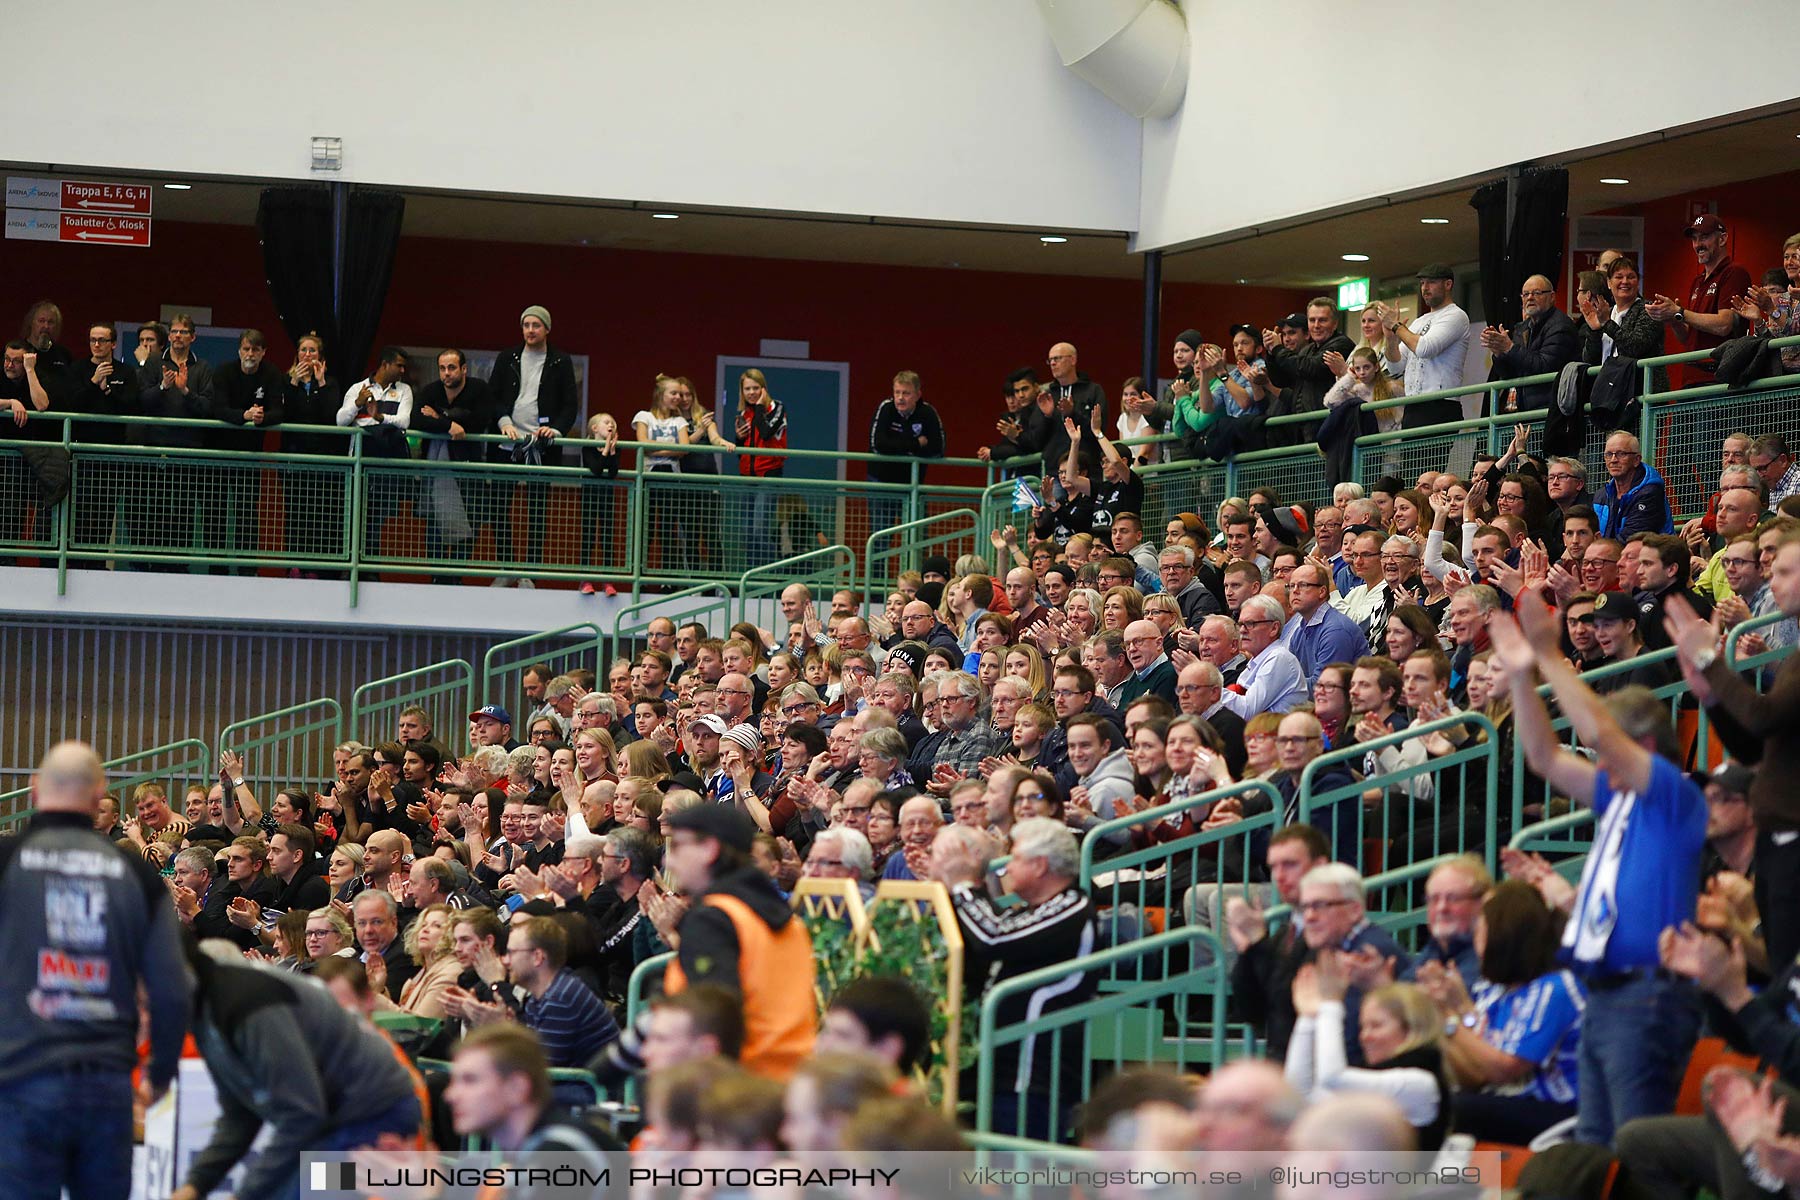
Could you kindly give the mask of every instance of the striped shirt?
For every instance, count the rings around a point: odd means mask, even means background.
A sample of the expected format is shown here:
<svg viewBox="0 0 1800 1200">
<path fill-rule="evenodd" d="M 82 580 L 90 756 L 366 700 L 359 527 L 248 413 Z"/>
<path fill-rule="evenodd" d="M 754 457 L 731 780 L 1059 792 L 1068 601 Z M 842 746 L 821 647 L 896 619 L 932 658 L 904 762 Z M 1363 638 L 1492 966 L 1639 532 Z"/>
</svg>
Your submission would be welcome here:
<svg viewBox="0 0 1800 1200">
<path fill-rule="evenodd" d="M 1530 1078 L 1502 1091 L 1560 1104 L 1571 1104 L 1577 1101 L 1577 1068 L 1581 1025 L 1585 999 L 1581 986 L 1570 972 L 1562 969 L 1511 989 L 1482 980 L 1476 987 L 1471 998 L 1486 1023 L 1482 1038 L 1500 1051 L 1532 1063 L 1536 1069 Z"/>
<path fill-rule="evenodd" d="M 584 1068 L 606 1046 L 619 1037 L 619 1030 L 610 1012 L 599 998 L 568 969 L 560 970 L 542 996 L 525 999 L 521 1009 L 521 1023 L 535 1032 L 543 1046 L 549 1066 L 559 1068 Z"/>
</svg>

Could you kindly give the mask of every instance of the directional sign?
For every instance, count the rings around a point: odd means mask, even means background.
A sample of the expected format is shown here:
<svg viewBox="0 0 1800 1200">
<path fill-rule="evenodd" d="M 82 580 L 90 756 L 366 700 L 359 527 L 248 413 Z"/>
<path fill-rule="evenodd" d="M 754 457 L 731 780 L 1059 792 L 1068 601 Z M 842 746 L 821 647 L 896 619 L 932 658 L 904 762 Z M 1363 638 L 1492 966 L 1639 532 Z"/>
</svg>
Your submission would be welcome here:
<svg viewBox="0 0 1800 1200">
<path fill-rule="evenodd" d="M 7 177 L 6 207 L 149 216 L 152 211 L 153 187 L 146 185 L 24 177 Z"/>
<path fill-rule="evenodd" d="M 149 247 L 151 238 L 151 219 L 143 216 L 59 212 L 31 209 L 7 208 L 5 216 L 5 235 L 7 239 L 50 241 L 138 247 Z"/>
</svg>

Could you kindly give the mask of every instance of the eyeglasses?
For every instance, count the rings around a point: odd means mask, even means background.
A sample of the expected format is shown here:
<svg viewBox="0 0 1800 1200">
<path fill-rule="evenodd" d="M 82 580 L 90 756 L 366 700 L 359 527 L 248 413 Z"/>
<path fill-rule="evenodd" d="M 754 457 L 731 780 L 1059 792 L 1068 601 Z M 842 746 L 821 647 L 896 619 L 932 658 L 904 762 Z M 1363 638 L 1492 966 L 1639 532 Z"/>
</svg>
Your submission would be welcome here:
<svg viewBox="0 0 1800 1200">
<path fill-rule="evenodd" d="M 818 706 L 812 702 L 804 701 L 782 707 L 780 711 L 785 715 L 792 717 L 803 713 L 809 709 Z"/>
<path fill-rule="evenodd" d="M 1051 692 L 1052 698 L 1063 699 L 1067 699 L 1082 695 L 1091 694 L 1087 692 L 1065 689 L 1056 689 Z"/>
<path fill-rule="evenodd" d="M 1553 289 L 1522 289 L 1521 294 L 1521 298 L 1540 295 L 1548 295 L 1553 294 Z"/>
<path fill-rule="evenodd" d="M 1272 619 L 1241 620 L 1239 623 L 1240 628 L 1247 628 L 1264 625 L 1278 625 L 1282 623 Z"/>
<path fill-rule="evenodd" d="M 1321 735 L 1282 735 L 1275 738 L 1277 746 L 1300 746 L 1322 740 Z"/>
<path fill-rule="evenodd" d="M 1577 477 L 1571 472 L 1566 471 L 1554 472 L 1548 474 L 1547 479 L 1551 482 L 1572 480 Z"/>
<path fill-rule="evenodd" d="M 1293 906 L 1304 915 L 1319 914 L 1328 909 L 1353 904 L 1351 900 L 1340 898 L 1328 900 L 1302 901 Z"/>
<path fill-rule="evenodd" d="M 1322 680 L 1314 685 L 1314 691 L 1347 691 L 1343 684 L 1329 683 Z"/>
<path fill-rule="evenodd" d="M 1621 459 L 1639 457 L 1639 452 L 1623 450 L 1604 450 L 1603 457 L 1607 459 Z"/>
<path fill-rule="evenodd" d="M 1428 907 L 1443 905 L 1450 905 L 1470 902 L 1481 898 L 1482 893 L 1471 891 L 1426 894 L 1426 902 Z"/>
<path fill-rule="evenodd" d="M 1024 792 L 1015 794 L 1014 799 L 1015 803 L 1019 801 L 1043 801 L 1046 795 L 1040 790 L 1033 792 Z"/>
</svg>

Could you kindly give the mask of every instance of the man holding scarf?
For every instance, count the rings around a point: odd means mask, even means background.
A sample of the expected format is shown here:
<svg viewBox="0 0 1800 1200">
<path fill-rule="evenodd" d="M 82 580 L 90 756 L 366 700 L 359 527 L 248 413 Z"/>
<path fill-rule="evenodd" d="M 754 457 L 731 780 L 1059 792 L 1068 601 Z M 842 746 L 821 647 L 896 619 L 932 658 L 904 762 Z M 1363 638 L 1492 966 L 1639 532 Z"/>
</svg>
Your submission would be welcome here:
<svg viewBox="0 0 1800 1200">
<path fill-rule="evenodd" d="M 1556 614 L 1539 601 L 1521 596 L 1517 623 L 1498 613 L 1488 626 L 1496 658 L 1506 666 L 1520 738 L 1530 767 L 1561 793 L 1594 808 L 1598 825 L 1563 940 L 1562 958 L 1583 981 L 1588 995 L 1580 1049 L 1578 1141 L 1605 1145 L 1629 1119 L 1671 1113 L 1698 1031 L 1700 1008 L 1693 986 L 1660 970 L 1658 940 L 1663 930 L 1693 920 L 1707 821 L 1705 797 L 1676 764 L 1680 754 L 1666 704 L 1644 687 L 1626 687 L 1602 699 L 1561 657 Z M 1537 692 L 1532 668 L 1539 669 L 1592 759 L 1558 746 L 1548 710 Z"/>
</svg>

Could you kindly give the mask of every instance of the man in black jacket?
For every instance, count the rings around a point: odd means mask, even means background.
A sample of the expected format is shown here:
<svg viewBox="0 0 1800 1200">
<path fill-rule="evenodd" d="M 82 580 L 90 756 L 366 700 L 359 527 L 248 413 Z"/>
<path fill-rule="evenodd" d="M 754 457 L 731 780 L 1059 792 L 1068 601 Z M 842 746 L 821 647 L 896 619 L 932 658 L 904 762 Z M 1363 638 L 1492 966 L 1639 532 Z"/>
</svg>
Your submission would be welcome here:
<svg viewBox="0 0 1800 1200">
<path fill-rule="evenodd" d="M 1534 274 L 1523 283 L 1521 291 L 1522 320 L 1509 332 L 1493 325 L 1482 331 L 1480 341 L 1492 356 L 1491 379 L 1504 379 L 1558 372 L 1581 354 L 1574 321 L 1555 305 L 1555 288 L 1547 277 Z M 1502 412 L 1551 408 L 1558 383 L 1554 381 L 1511 389 L 1502 400 Z"/>
<path fill-rule="evenodd" d="M 479 444 L 463 440 L 467 434 L 487 434 L 495 431 L 495 413 L 490 384 L 469 374 L 466 356 L 459 348 L 442 350 L 437 359 L 438 378 L 417 393 L 411 427 L 436 436 L 425 443 L 424 454 L 428 461 L 473 463 L 480 459 Z M 470 520 L 457 472 L 434 472 L 424 478 L 424 509 L 427 519 L 427 556 L 433 559 L 463 559 L 476 532 Z M 439 577 L 436 582 L 451 582 L 448 577 Z"/>
<path fill-rule="evenodd" d="M 977 458 L 998 461 L 1040 453 L 1048 442 L 1053 431 L 1052 402 L 1048 392 L 1040 392 L 1034 369 L 1026 367 L 1013 371 L 1006 379 L 1007 415 L 995 424 L 1002 439 L 993 445 L 978 447 Z M 1030 465 L 1007 471 L 1008 475 L 1049 473 L 1054 464 L 1046 464 L 1042 472 L 1034 472 Z"/>
<path fill-rule="evenodd" d="M 211 432 L 207 439 L 209 448 L 256 456 L 264 449 L 264 428 L 282 422 L 288 384 L 278 369 L 266 361 L 266 340 L 260 331 L 248 328 L 241 336 L 236 359 L 215 367 L 212 415 L 225 424 L 242 428 Z M 235 465 L 214 464 L 209 468 L 222 479 L 222 488 L 207 490 L 217 498 L 208 515 L 208 550 L 235 555 L 257 548 L 260 517 L 260 472 L 253 464 Z M 223 569 L 214 567 L 213 574 L 224 573 Z"/>
<path fill-rule="evenodd" d="M 922 399 L 922 381 L 918 373 L 906 369 L 894 375 L 891 398 L 881 403 L 871 424 L 870 452 L 896 460 L 869 463 L 868 478 L 871 482 L 894 484 L 912 483 L 912 466 L 907 460 L 939 458 L 945 454 L 945 439 L 941 422 L 934 408 Z M 879 533 L 901 523 L 902 496 L 894 491 L 869 495 L 868 504 L 870 534 Z M 926 467 L 918 467 L 918 479 L 923 483 Z"/>
<path fill-rule="evenodd" d="M 122 1197 L 131 1189 L 132 1072 L 136 1066 L 141 988 L 149 1021 L 150 1055 L 143 1086 L 146 1093 L 160 1097 L 175 1073 L 185 1030 L 191 983 L 182 963 L 178 927 L 161 879 L 147 860 L 91 828 L 107 783 L 97 755 L 82 743 L 64 742 L 49 750 L 31 781 L 33 814 L 20 837 L 0 841 L 0 1068 L 0 1091 L 9 1103 L 9 1136 L 0 1141 L 0 1194 L 13 1197 L 54 1195 Z"/>
<path fill-rule="evenodd" d="M 520 318 L 522 344 L 502 353 L 496 359 L 489 380 L 498 432 L 511 439 L 512 445 L 493 445 L 489 460 L 499 463 L 529 465 L 560 465 L 562 456 L 553 441 L 576 429 L 579 401 L 573 365 L 568 355 L 550 346 L 551 316 L 542 305 L 526 307 Z M 534 562 L 540 557 L 548 509 L 549 483 L 532 481 L 526 485 L 528 512 L 523 561 Z M 496 480 L 490 498 L 498 558 L 505 563 L 515 562 L 513 531 L 510 518 L 513 480 Z"/>
<path fill-rule="evenodd" d="M 70 365 L 63 373 L 68 392 L 66 406 L 75 412 L 118 416 L 136 412 L 137 406 L 136 368 L 115 358 L 116 332 L 110 323 L 97 323 L 89 327 L 88 340 L 90 359 Z M 75 540 L 80 546 L 109 542 L 121 476 L 136 469 L 136 464 L 114 464 L 97 479 L 89 479 L 75 491 Z M 126 426 L 77 421 L 71 434 L 75 443 L 109 445 L 123 443 Z M 44 423 L 42 428 L 61 434 L 54 424 Z"/>
<path fill-rule="evenodd" d="M 1072 443 L 1079 442 L 1079 455 L 1084 472 L 1091 477 L 1097 474 L 1101 455 L 1091 430 L 1098 412 L 1098 425 L 1105 425 L 1105 398 L 1103 390 L 1078 369 L 1078 352 L 1072 344 L 1060 342 L 1050 348 L 1047 359 L 1053 379 L 1047 389 L 1052 407 L 1048 415 L 1052 426 L 1044 451 L 1045 474 L 1053 476 L 1068 454 Z M 1073 419 L 1076 428 L 1073 437 L 1068 431 L 1065 419 Z"/>
<path fill-rule="evenodd" d="M 1270 417 L 1293 412 L 1319 412 L 1323 410 L 1325 396 L 1336 381 L 1336 376 L 1325 361 L 1325 354 L 1332 353 L 1347 357 L 1355 348 L 1351 339 L 1339 331 L 1336 304 L 1326 297 L 1316 297 L 1306 307 L 1307 340 L 1295 351 L 1288 350 L 1274 329 L 1264 329 L 1263 336 L 1269 380 L 1285 390 L 1286 408 L 1279 399 L 1271 406 Z M 1270 445 L 1296 444 L 1316 438 L 1316 423 L 1302 426 L 1276 427 L 1268 432 Z"/>
</svg>

